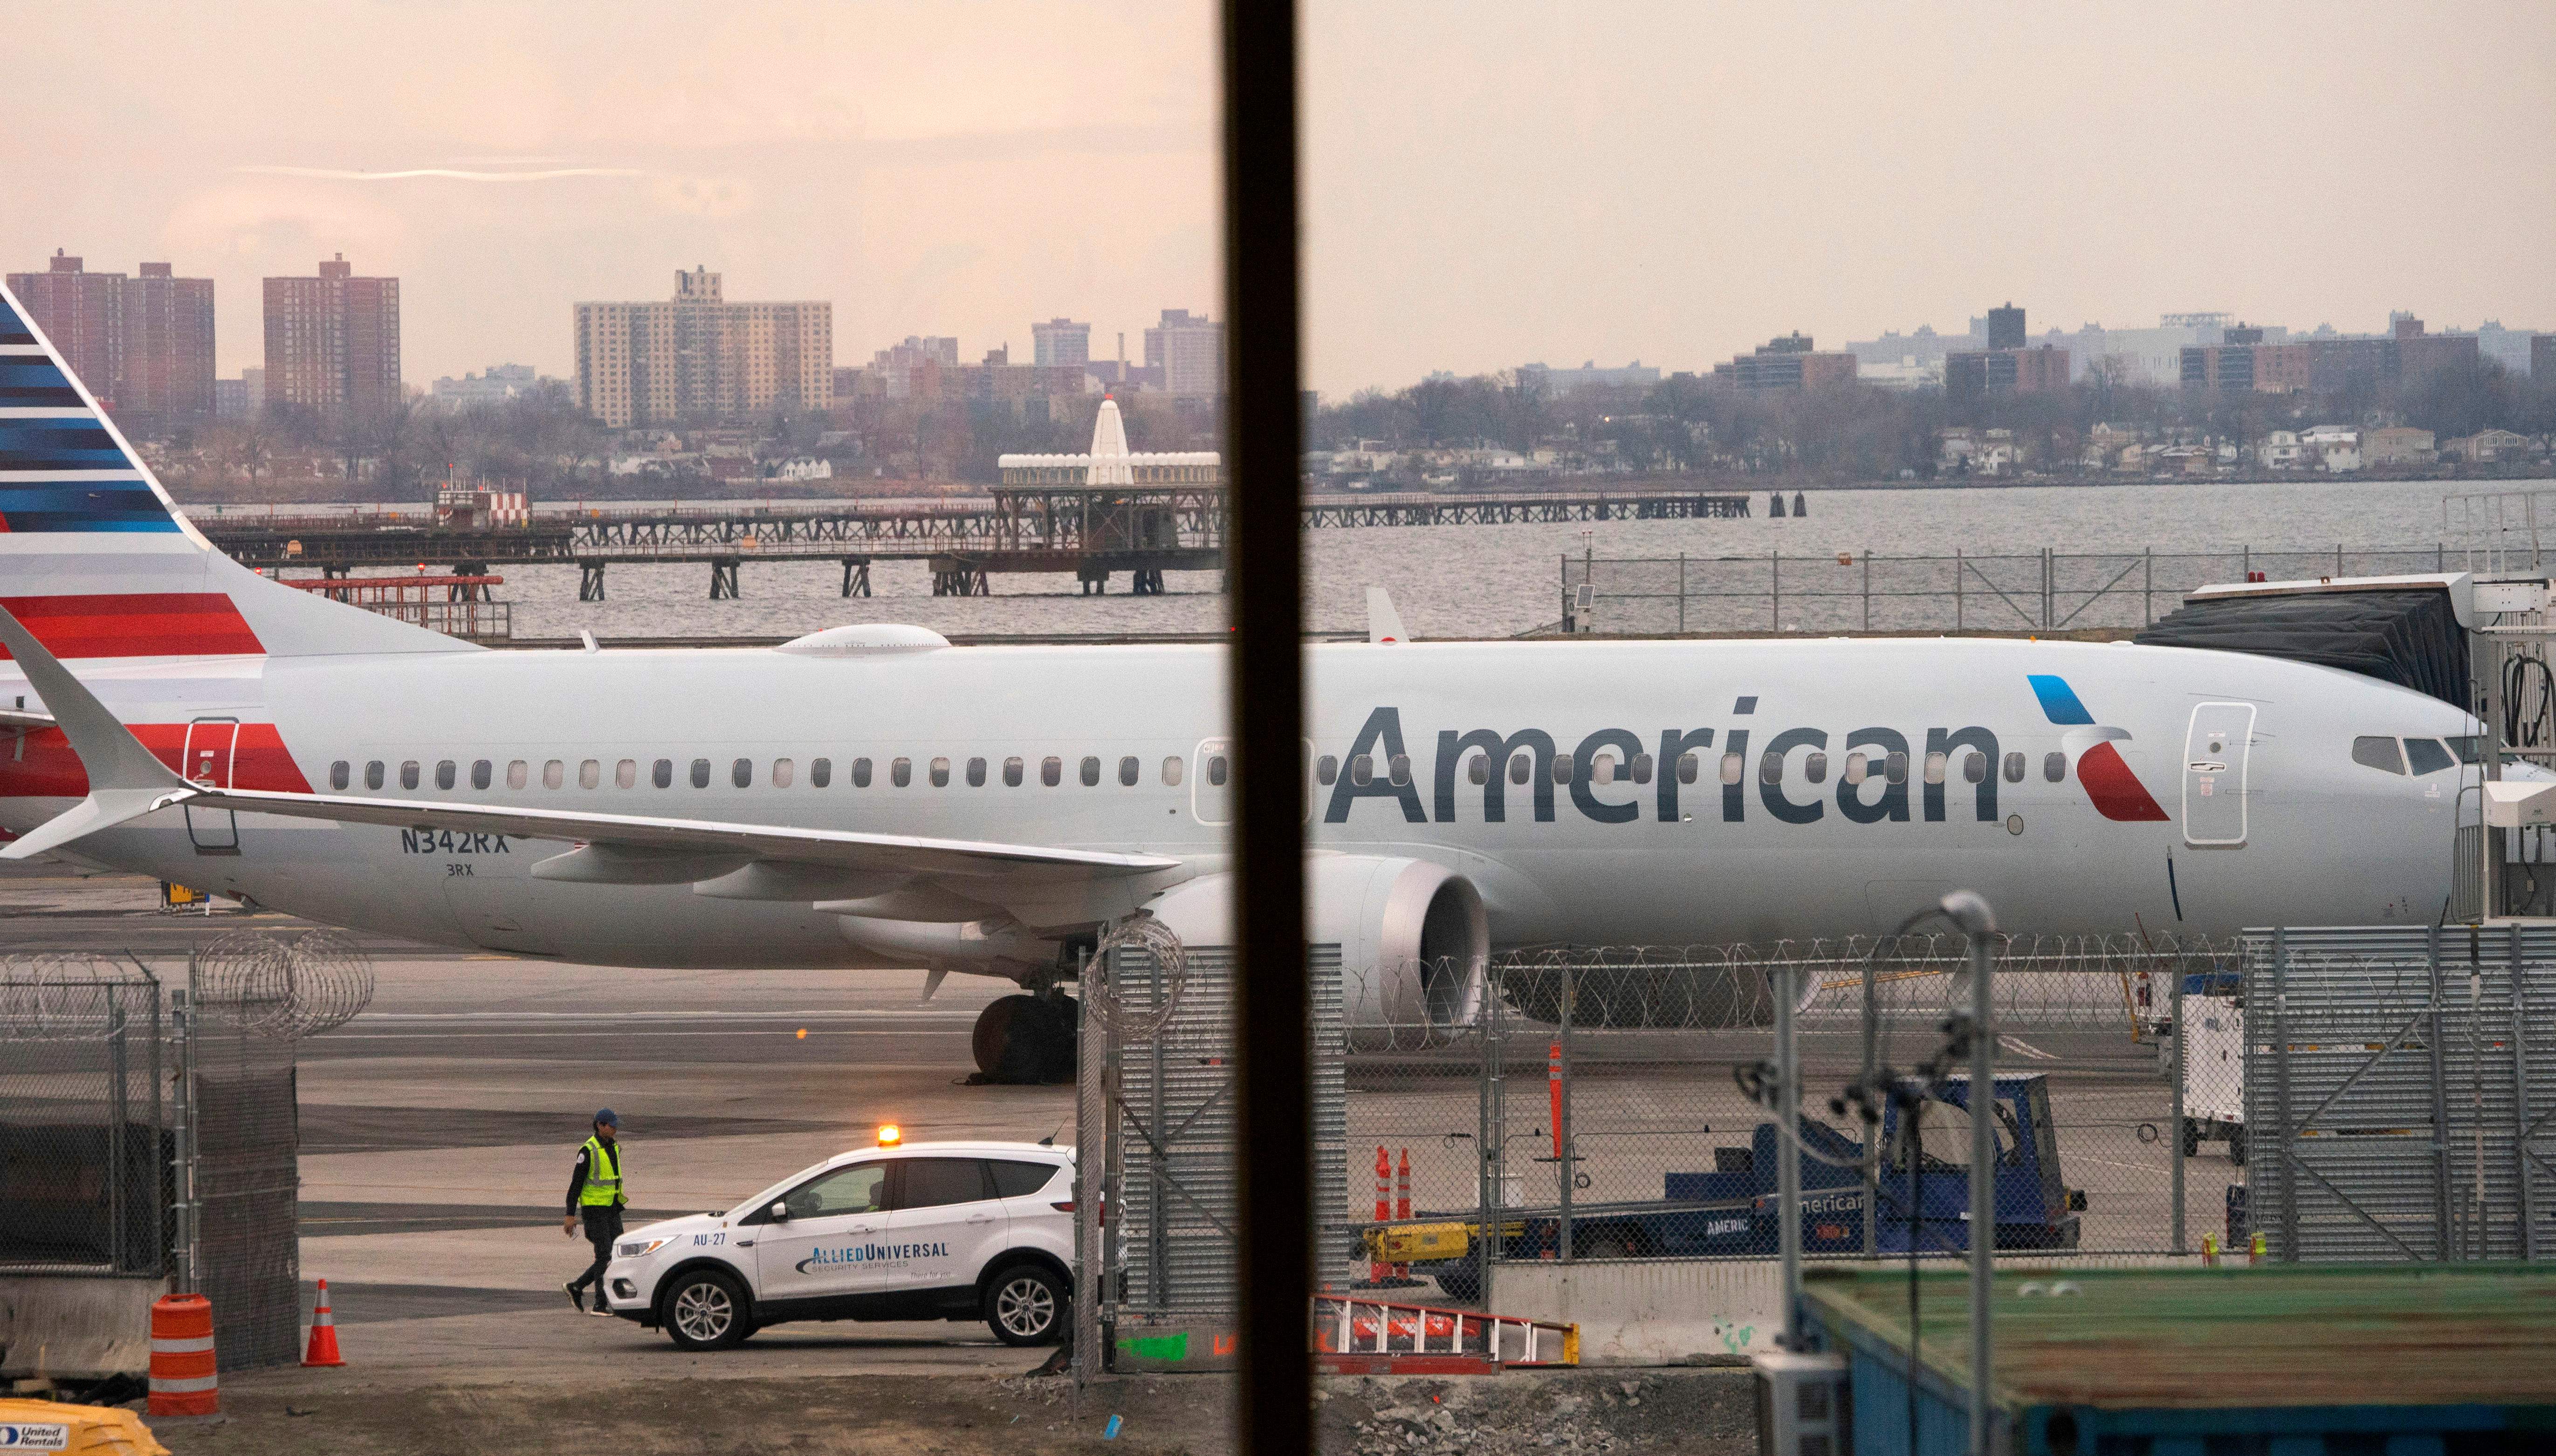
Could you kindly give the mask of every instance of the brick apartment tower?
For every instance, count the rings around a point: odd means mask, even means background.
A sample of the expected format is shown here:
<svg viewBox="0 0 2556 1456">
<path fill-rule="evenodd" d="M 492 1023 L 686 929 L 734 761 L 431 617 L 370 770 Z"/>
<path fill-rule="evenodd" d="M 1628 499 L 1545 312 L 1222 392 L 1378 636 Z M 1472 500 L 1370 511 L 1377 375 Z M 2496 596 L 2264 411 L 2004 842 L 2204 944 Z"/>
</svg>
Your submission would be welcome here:
<svg viewBox="0 0 2556 1456">
<path fill-rule="evenodd" d="M 399 280 L 356 276 L 341 255 L 320 263 L 317 277 L 271 277 L 264 280 L 265 403 L 313 408 L 324 415 L 379 413 L 401 399 Z"/>
<path fill-rule="evenodd" d="M 56 342 L 78 378 L 122 420 L 167 424 L 209 418 L 213 414 L 214 299 L 211 279 L 176 277 L 171 263 L 141 263 L 137 275 L 86 272 L 83 259 L 58 250 L 45 273 L 10 273 L 9 284 L 38 324 Z"/>
</svg>

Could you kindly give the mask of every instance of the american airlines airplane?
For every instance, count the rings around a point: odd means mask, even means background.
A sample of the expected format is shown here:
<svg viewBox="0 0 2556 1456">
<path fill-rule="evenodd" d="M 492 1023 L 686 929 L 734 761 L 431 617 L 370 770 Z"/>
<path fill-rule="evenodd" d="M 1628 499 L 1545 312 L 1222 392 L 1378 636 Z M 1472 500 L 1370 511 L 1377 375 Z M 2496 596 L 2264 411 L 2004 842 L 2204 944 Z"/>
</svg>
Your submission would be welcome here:
<svg viewBox="0 0 2556 1456">
<path fill-rule="evenodd" d="M 629 967 L 918 967 L 1018 982 L 977 1025 L 985 1070 L 1050 1064 L 1070 1034 L 1055 986 L 1102 928 L 1142 910 L 1205 944 L 1224 936 L 1231 785 L 1219 647 L 958 647 L 917 626 L 844 625 L 769 649 L 490 651 L 280 585 L 223 558 L 192 527 L 13 298 L 0 301 L 0 819 L 10 860 L 52 853 L 422 942 Z M 1883 932 L 1957 886 L 1984 892 L 2008 926 L 2050 933 L 2436 920 L 2451 891 L 2457 825 L 2475 820 L 2479 723 L 2443 701 L 2333 669 L 2212 651 L 2017 639 L 1352 643 L 1312 647 L 1306 773 L 1316 942 L 1341 945 L 1358 1024 L 1459 1023 L 1475 1012 L 1486 954 L 1513 945 L 1755 940 Z"/>
</svg>

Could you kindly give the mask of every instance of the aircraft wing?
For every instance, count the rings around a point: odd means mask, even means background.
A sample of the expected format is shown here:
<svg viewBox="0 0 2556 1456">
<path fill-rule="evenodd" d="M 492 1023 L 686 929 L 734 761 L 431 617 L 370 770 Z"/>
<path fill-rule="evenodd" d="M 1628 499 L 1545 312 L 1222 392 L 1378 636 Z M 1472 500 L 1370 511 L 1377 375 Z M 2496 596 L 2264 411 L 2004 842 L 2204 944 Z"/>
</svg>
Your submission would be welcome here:
<svg viewBox="0 0 2556 1456">
<path fill-rule="evenodd" d="M 792 827 L 455 803 L 202 787 L 187 781 L 152 753 L 2 606 L 0 638 L 54 714 L 43 722 L 63 728 L 89 778 L 89 797 L 0 850 L 0 859 L 26 859 L 139 816 L 180 804 L 309 819 L 555 841 L 655 855 L 722 857 L 736 863 L 768 860 L 883 874 L 938 877 L 998 875 L 1040 870 L 1108 875 L 1140 873 L 1176 867 L 1182 861 L 1155 856 Z"/>
<path fill-rule="evenodd" d="M 1154 856 L 740 823 L 269 791 L 196 789 L 182 800 L 197 807 L 405 828 L 501 835 L 650 851 L 669 851 L 829 865 L 867 871 L 933 875 L 985 875 L 1038 867 L 1129 873 L 1177 867 L 1181 860 Z"/>
</svg>

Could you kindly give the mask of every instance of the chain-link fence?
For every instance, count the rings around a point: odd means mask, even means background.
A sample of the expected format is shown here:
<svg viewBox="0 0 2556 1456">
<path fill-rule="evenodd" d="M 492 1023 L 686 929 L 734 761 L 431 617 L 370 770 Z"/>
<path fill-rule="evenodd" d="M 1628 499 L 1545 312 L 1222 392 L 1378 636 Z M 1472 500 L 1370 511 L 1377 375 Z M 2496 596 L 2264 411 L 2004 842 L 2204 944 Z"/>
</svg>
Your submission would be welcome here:
<svg viewBox="0 0 2556 1456">
<path fill-rule="evenodd" d="M 185 1049 L 193 1097 L 190 1157 L 192 1179 L 188 1247 L 194 1286 L 212 1302 L 219 1367 L 226 1371 L 289 1363 L 299 1357 L 298 1135 L 297 1041 L 350 1020 L 370 1000 L 374 983 L 369 960 L 346 935 L 321 929 L 289 937 L 263 932 L 235 932 L 198 948 L 191 960 L 190 1027 Z"/>
<path fill-rule="evenodd" d="M 1561 622 L 1563 631 L 1619 634 L 1744 632 L 2126 630 L 2145 626 L 2181 604 L 2186 592 L 2208 584 L 2462 571 L 2468 553 L 2438 545 L 2400 548 L 2261 551 L 2245 548 L 2194 553 L 2139 552 L 1904 556 L 1849 551 L 1828 555 L 1610 559 L 1567 555 L 1561 559 Z"/>
<path fill-rule="evenodd" d="M 158 981 L 137 964 L 81 955 L 19 955 L 0 960 L 0 1272 L 151 1276 L 163 1272 L 169 1245 L 171 1143 L 162 1073 L 162 1000 Z"/>
<path fill-rule="evenodd" d="M 241 931 L 196 948 L 185 988 L 168 990 L 140 963 L 79 954 L 27 954 L 0 960 L 0 1274 L 167 1276 L 212 1300 L 218 1365 L 225 1371 L 291 1362 L 299 1356 L 297 1041 L 349 1020 L 370 999 L 370 960 L 343 934 L 315 930 L 294 936 Z"/>
<path fill-rule="evenodd" d="M 1957 1254 L 1966 1248 L 1970 1095 L 1959 1072 L 1914 1078 L 1944 1047 L 1947 1020 L 1970 998 L 1967 942 L 1950 936 L 1740 946 L 1542 951 L 1494 958 L 1485 1012 L 1473 1026 L 1357 1027 L 1347 1110 L 1352 1168 L 1382 1149 L 1375 1192 L 1352 1186 L 1350 1218 L 1410 1231 L 1370 1274 L 1428 1276 L 1456 1299 L 1479 1294 L 1488 1261 L 1771 1257 L 1777 1252 L 1775 1119 L 1740 1074 L 1770 1059 L 1778 995 L 1793 995 L 1803 1084 L 1805 1251 L 1828 1257 Z M 2242 1142 L 2208 1135 L 2205 1118 L 2241 1098 L 2241 1055 L 2218 1099 L 2188 1110 L 2173 1031 L 2179 999 L 2218 988 L 2234 966 L 2235 946 L 2139 938 L 2000 938 L 1994 956 L 1998 1248 L 2057 1257 L 2140 1258 L 2198 1251 L 2243 1180 Z M 1923 1092 L 1911 1108 L 1876 1106 L 1874 1125 L 1836 1098 L 1892 1070 Z M 1461 1244 L 1464 1258 L 1418 1257 Z"/>
</svg>

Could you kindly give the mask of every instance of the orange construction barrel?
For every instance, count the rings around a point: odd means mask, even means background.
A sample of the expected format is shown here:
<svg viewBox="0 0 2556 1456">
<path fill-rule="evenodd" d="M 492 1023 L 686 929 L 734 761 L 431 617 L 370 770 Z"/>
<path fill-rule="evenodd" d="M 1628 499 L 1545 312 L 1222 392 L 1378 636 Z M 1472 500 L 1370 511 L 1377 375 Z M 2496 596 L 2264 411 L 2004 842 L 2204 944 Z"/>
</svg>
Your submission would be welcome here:
<svg viewBox="0 0 2556 1456">
<path fill-rule="evenodd" d="M 165 1295 L 153 1304 L 147 1413 L 156 1416 L 193 1416 L 219 1413 L 214 1335 L 210 1302 L 200 1294 Z"/>
</svg>

